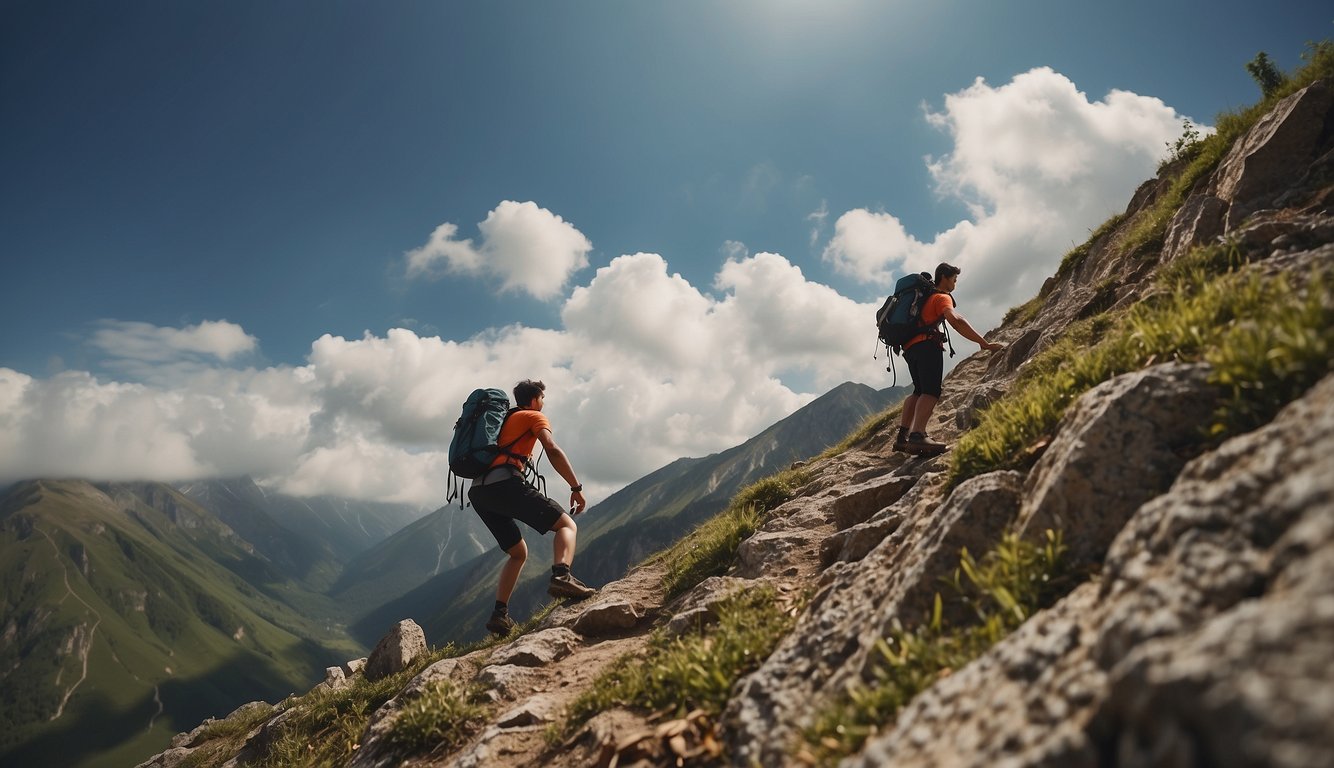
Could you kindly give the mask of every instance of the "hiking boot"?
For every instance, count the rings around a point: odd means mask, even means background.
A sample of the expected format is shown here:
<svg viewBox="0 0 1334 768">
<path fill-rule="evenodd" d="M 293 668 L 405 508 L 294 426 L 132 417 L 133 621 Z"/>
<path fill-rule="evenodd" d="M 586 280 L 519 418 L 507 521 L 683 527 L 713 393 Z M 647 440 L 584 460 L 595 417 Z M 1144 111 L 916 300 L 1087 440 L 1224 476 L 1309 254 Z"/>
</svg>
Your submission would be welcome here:
<svg viewBox="0 0 1334 768">
<path fill-rule="evenodd" d="M 493 613 L 485 625 L 486 629 L 494 634 L 501 636 L 508 635 L 516 626 L 516 622 L 506 613 L 497 611 Z"/>
<path fill-rule="evenodd" d="M 548 594 L 557 598 L 569 598 L 577 600 L 581 600 L 589 597 L 596 593 L 596 589 L 589 587 L 581 582 L 571 574 L 552 575 L 549 583 Z"/>
<path fill-rule="evenodd" d="M 910 453 L 921 456 L 935 456 L 943 453 L 948 449 L 947 445 L 930 440 L 925 433 L 913 432 L 909 436 L 905 445 L 905 450 Z"/>
<path fill-rule="evenodd" d="M 909 434 L 909 428 L 900 426 L 898 429 L 897 435 L 892 447 L 893 452 L 907 452 L 908 448 L 907 446 Z"/>
</svg>

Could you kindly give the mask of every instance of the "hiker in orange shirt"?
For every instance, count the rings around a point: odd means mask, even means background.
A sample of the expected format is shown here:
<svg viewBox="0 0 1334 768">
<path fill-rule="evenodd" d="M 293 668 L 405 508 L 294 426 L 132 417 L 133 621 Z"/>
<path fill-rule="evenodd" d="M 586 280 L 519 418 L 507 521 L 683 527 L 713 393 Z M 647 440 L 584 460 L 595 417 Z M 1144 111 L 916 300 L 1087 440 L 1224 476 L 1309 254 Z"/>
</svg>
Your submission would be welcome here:
<svg viewBox="0 0 1334 768">
<path fill-rule="evenodd" d="M 936 292 L 928 298 L 921 312 L 922 325 L 931 329 L 916 336 L 904 345 L 903 353 L 914 385 L 913 393 L 904 402 L 900 425 L 892 450 L 933 457 L 947 450 L 947 445 L 929 439 L 926 434 L 926 426 L 941 395 L 942 384 L 945 334 L 939 329 L 942 322 L 947 322 L 964 337 L 980 345 L 983 350 L 992 351 L 1002 349 L 1004 345 L 988 342 L 956 311 L 952 293 L 962 270 L 942 261 L 935 270 Z"/>
<path fill-rule="evenodd" d="M 570 570 L 576 546 L 577 527 L 572 516 L 583 512 L 586 504 L 582 490 L 568 457 L 554 440 L 549 420 L 542 412 L 545 401 L 545 385 L 540 381 L 524 380 L 513 389 L 516 408 L 506 417 L 497 444 L 509 447 L 495 459 L 488 471 L 472 485 L 468 495 L 473 507 L 509 558 L 502 567 L 496 594 L 495 610 L 486 624 L 487 630 L 500 635 L 508 634 L 516 624 L 508 615 L 508 603 L 528 554 L 527 546 L 515 521 L 521 521 L 541 533 L 554 532 L 552 574 L 547 592 L 554 597 L 585 599 L 596 592 L 573 576 Z M 523 472 L 538 441 L 542 444 L 553 468 L 570 485 L 570 512 L 526 481 Z"/>
</svg>

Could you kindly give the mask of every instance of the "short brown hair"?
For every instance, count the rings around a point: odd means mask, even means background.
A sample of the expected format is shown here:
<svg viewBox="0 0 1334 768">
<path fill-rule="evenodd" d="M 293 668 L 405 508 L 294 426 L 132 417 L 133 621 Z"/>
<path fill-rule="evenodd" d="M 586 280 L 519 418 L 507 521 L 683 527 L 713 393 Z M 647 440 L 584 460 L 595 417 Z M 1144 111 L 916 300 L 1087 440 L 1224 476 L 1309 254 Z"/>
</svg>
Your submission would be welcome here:
<svg viewBox="0 0 1334 768">
<path fill-rule="evenodd" d="M 534 399 L 545 391 L 545 386 L 543 382 L 539 380 L 524 380 L 517 383 L 513 390 L 515 401 L 515 405 L 519 407 L 525 407 L 532 403 Z"/>
<path fill-rule="evenodd" d="M 958 275 L 961 273 L 961 269 L 946 262 L 940 262 L 936 268 L 935 273 L 935 282 L 940 283 L 946 277 Z"/>
</svg>

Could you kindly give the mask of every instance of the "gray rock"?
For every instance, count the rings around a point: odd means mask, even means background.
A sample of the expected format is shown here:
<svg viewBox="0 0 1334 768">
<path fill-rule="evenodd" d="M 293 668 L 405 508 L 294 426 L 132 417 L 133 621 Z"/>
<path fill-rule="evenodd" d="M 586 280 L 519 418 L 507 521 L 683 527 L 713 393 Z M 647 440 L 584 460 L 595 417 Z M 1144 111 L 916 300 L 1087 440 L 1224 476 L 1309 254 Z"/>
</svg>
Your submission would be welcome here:
<svg viewBox="0 0 1334 768">
<path fill-rule="evenodd" d="M 1202 194 L 1188 198 L 1169 223 L 1162 252 L 1162 263 L 1168 263 L 1179 258 L 1198 245 L 1211 243 L 1223 234 L 1225 217 L 1228 210 L 1227 202 L 1211 195 Z"/>
<path fill-rule="evenodd" d="M 517 699 L 531 692 L 533 683 L 537 676 L 532 667 L 512 664 L 494 664 L 483 668 L 477 675 L 476 680 L 479 684 L 496 691 L 506 698 Z"/>
<path fill-rule="evenodd" d="M 350 678 L 364 669 L 368 660 L 365 656 L 361 658 L 347 661 L 342 664 L 341 667 L 345 677 Z"/>
<path fill-rule="evenodd" d="M 717 606 L 740 593 L 755 586 L 755 581 L 725 576 L 708 578 L 696 586 L 680 599 L 671 618 L 667 623 L 666 629 L 670 634 L 679 635 L 695 631 L 718 621 Z"/>
<path fill-rule="evenodd" d="M 511 643 L 496 650 L 491 657 L 491 664 L 496 665 L 508 664 L 531 667 L 546 666 L 567 656 L 583 641 L 580 635 L 567 627 L 557 627 L 521 636 Z"/>
<path fill-rule="evenodd" d="M 1269 205 L 1299 177 L 1312 161 L 1329 149 L 1320 142 L 1330 140 L 1325 134 L 1325 123 L 1334 107 L 1334 89 L 1326 81 L 1319 81 L 1280 101 L 1235 143 L 1214 174 L 1210 194 L 1230 202 L 1226 228 L 1234 229 L 1251 213 Z"/>
<path fill-rule="evenodd" d="M 913 476 L 884 475 L 849 488 L 831 503 L 830 508 L 836 527 L 841 530 L 865 522 L 877 513 L 898 501 L 918 480 Z"/>
<path fill-rule="evenodd" d="M 1187 765 L 1315 767 L 1334 763 L 1334 601 L 1334 379 L 1331 375 L 1266 427 L 1234 439 L 1189 463 L 1171 489 L 1139 508 L 1110 547 L 1101 581 L 1082 585 L 1050 610 L 1040 613 L 971 664 L 922 693 L 848 766 L 932 766 L 936 765 L 1089 766 Z"/>
<path fill-rule="evenodd" d="M 502 729 L 510 729 L 542 724 L 553 721 L 560 712 L 561 704 L 554 696 L 547 694 L 537 694 L 499 716 L 495 722 L 496 726 Z"/>
<path fill-rule="evenodd" d="M 828 577 L 794 628 L 756 672 L 742 680 L 723 717 L 731 726 L 731 751 L 738 763 L 783 764 L 793 737 L 807 724 L 821 702 L 841 694 L 847 685 L 860 679 L 874 642 L 894 623 L 917 624 L 930 609 L 940 578 L 956 567 L 961 546 L 981 554 L 1013 518 L 1017 510 L 1022 477 L 1016 472 L 999 472 L 972 479 L 959 486 L 944 503 L 937 505 L 927 490 L 934 487 L 939 477 L 925 476 L 885 514 L 901 515 L 904 522 L 860 562 L 840 565 L 826 571 Z"/>
<path fill-rule="evenodd" d="M 572 627 L 574 631 L 585 636 L 597 637 L 618 633 L 635 628 L 647 615 L 645 607 L 637 601 L 613 597 L 591 604 L 575 618 Z"/>
<path fill-rule="evenodd" d="M 1017 527 L 1026 537 L 1039 539 L 1046 528 L 1064 532 L 1068 561 L 1082 567 L 1101 561 L 1115 535 L 1138 506 L 1168 488 L 1186 460 L 1180 453 L 1182 446 L 1200 442 L 1200 427 L 1211 419 L 1217 392 L 1208 382 L 1208 366 L 1172 363 L 1112 378 L 1081 396 L 1062 421 L 1058 433 L 1031 473 Z"/>
<path fill-rule="evenodd" d="M 367 680 L 374 681 L 379 680 L 407 669 L 418 656 L 426 651 L 426 644 L 423 629 L 410 619 L 405 619 L 394 626 L 379 642 L 369 658 L 363 671 Z"/>
</svg>

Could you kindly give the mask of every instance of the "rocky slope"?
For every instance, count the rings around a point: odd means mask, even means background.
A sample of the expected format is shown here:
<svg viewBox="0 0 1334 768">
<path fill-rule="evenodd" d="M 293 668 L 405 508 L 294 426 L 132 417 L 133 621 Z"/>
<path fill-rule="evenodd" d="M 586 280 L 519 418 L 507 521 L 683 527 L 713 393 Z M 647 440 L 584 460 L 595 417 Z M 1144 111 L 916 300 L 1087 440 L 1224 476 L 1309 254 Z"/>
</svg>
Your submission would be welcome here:
<svg viewBox="0 0 1334 768">
<path fill-rule="evenodd" d="M 960 455 L 921 460 L 891 452 L 892 425 L 804 469 L 806 480 L 740 547 L 726 577 L 708 579 L 674 601 L 664 598 L 661 560 L 641 567 L 582 604 L 559 606 L 530 633 L 422 668 L 371 714 L 342 764 L 495 766 L 673 764 L 701 762 L 772 766 L 835 761 L 808 748 L 809 730 L 830 706 L 883 680 L 881 639 L 931 624 L 935 597 L 960 564 L 962 551 L 988 553 L 1007 532 L 1041 542 L 1046 530 L 1060 530 L 1065 546 L 1062 573 L 1075 576 L 1051 604 L 960 668 L 945 669 L 857 745 L 847 765 L 1239 765 L 1324 766 L 1334 764 L 1334 386 L 1329 360 L 1334 309 L 1334 87 L 1318 81 L 1274 105 L 1170 209 L 1157 237 L 1138 237 L 1147 217 L 1159 214 L 1184 168 L 1171 166 L 1137 193 L 1126 213 L 1063 265 L 1029 311 L 1020 311 L 993 335 L 1008 348 L 968 358 L 949 375 L 932 433 L 951 442 L 991 426 L 997 411 L 1043 380 L 1074 377 L 1069 367 L 1026 379 L 1024 371 L 1064 344 L 1093 347 L 1099 339 L 1069 338 L 1079 321 L 1091 320 L 1103 338 L 1152 335 L 1126 307 L 1170 304 L 1164 275 L 1201 245 L 1225 239 L 1220 252 L 1242 278 L 1283 278 L 1282 302 L 1314 307 L 1319 320 L 1257 351 L 1265 365 L 1254 378 L 1228 376 L 1228 358 L 1212 347 L 1138 356 L 1073 395 L 1060 418 L 990 469 L 960 473 Z M 766 584 L 795 615 L 793 628 L 753 670 L 734 682 L 722 711 L 668 721 L 636 707 L 603 711 L 568 737 L 548 738 L 545 732 L 618 656 L 644 658 L 651 628 L 686 634 L 727 594 L 755 591 Z M 268 756 L 286 728 L 320 700 L 312 694 L 257 717 L 238 712 L 225 742 L 216 723 L 181 737 L 148 765 L 241 764 Z M 406 750 L 395 729 L 443 680 L 483 690 L 483 721 L 453 741 L 427 739 Z M 1272 389 L 1309 379 L 1281 410 L 1210 439 L 1200 429 L 1255 399 L 1257 382 Z M 407 622 L 370 658 L 369 667 L 403 668 L 425 645 Z M 365 686 L 370 674 L 333 669 L 325 688 Z M 1236 346 L 1258 321 L 1219 319 Z M 964 624 L 968 611 L 945 606 L 941 622 Z M 1301 365 L 1275 353 L 1301 347 Z M 1207 337 L 1210 328 L 1184 328 L 1185 337 Z"/>
</svg>

